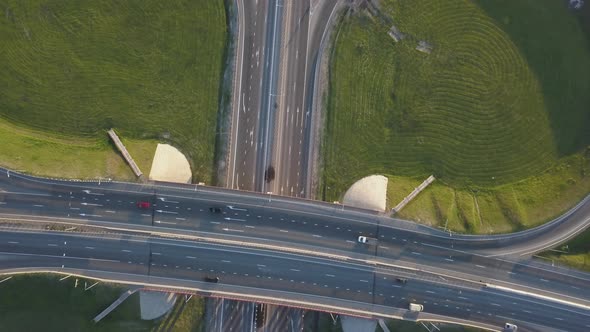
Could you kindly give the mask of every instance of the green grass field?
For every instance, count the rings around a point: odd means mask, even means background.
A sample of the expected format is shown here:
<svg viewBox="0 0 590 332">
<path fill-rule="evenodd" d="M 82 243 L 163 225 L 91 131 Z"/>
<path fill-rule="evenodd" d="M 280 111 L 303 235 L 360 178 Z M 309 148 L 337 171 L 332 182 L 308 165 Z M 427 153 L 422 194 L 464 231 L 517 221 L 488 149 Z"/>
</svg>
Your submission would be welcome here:
<svg viewBox="0 0 590 332">
<path fill-rule="evenodd" d="M 22 1 L 7 0 L 3 2 L 0 18 L 0 70 L 4 73 L 0 77 L 0 117 L 14 124 L 58 134 L 104 141 L 104 130 L 113 127 L 124 137 L 135 139 L 163 139 L 178 147 L 188 158 L 196 180 L 210 182 L 212 174 L 215 136 L 226 33 L 224 0 L 198 1 L 168 1 L 146 0 L 116 1 L 109 0 L 91 1 L 62 1 L 44 0 Z"/>
<path fill-rule="evenodd" d="M 540 255 L 544 257 L 558 263 L 590 272 L 590 229 L 586 230 L 567 243 L 555 249 L 556 251 L 546 251 Z"/>
<path fill-rule="evenodd" d="M 96 281 L 79 279 L 78 287 L 74 287 L 76 278 L 74 277 L 59 281 L 62 276 L 43 274 L 16 276 L 0 285 L 0 331 L 45 331 L 49 332 L 84 331 L 106 332 L 153 331 L 161 331 L 170 329 L 177 332 L 192 332 L 203 331 L 202 324 L 203 320 L 204 298 L 195 296 L 188 302 L 180 313 L 180 303 L 185 299 L 181 296 L 172 310 L 162 318 L 152 321 L 141 320 L 140 316 L 139 293 L 134 294 L 102 320 L 96 324 L 91 320 L 99 313 L 107 307 L 127 289 L 118 285 L 100 283 L 87 291 L 84 290 L 84 283 L 91 285 Z"/>
<path fill-rule="evenodd" d="M 590 47 L 577 19 L 560 1 L 508 1 L 422 0 L 413 1 L 383 0 L 377 16 L 364 11 L 345 18 L 336 35 L 330 71 L 330 91 L 324 149 L 323 198 L 329 201 L 337 200 L 354 181 L 371 174 L 386 174 L 393 180 L 388 199 L 393 206 L 427 175 L 433 174 L 440 180 L 404 211 L 403 216 L 468 232 L 495 232 L 522 229 L 545 220 L 564 210 L 590 191 L 590 185 L 584 170 L 588 168 L 584 149 L 590 142 L 590 80 Z M 545 192 L 539 178 L 551 180 L 547 188 L 561 187 L 557 204 L 548 204 L 556 198 Z M 396 44 L 387 33 L 393 23 L 407 37 Z M 415 48 L 421 39 L 434 46 L 431 55 L 418 52 Z M 537 212 L 533 209 L 547 205 L 554 205 Z"/>
<path fill-rule="evenodd" d="M 44 275 L 24 275 L 14 277 L 0 285 L 0 331 L 45 331 L 49 332 L 84 331 L 113 331 L 148 331 L 154 326 L 154 322 L 148 322 L 140 320 L 139 301 L 139 294 L 134 294 L 110 314 L 97 324 L 91 320 L 118 297 L 125 289 L 111 285 L 100 284 L 84 292 L 84 280 L 80 279 L 78 287 L 74 289 L 75 277 L 69 278 L 61 282 L 57 280 L 62 276 Z M 93 281 L 88 281 L 90 286 Z"/>
</svg>

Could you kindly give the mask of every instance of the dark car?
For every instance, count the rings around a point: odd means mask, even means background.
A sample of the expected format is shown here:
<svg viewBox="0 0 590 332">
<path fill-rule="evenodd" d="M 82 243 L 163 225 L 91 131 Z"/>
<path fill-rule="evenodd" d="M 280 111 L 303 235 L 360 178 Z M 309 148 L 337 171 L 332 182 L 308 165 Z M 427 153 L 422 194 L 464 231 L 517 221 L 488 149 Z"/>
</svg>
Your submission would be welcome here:
<svg viewBox="0 0 590 332">
<path fill-rule="evenodd" d="M 211 213 L 221 213 L 222 211 L 223 210 L 219 207 L 210 207 L 209 210 Z"/>
<path fill-rule="evenodd" d="M 404 284 L 407 283 L 407 279 L 405 278 L 398 277 L 397 279 L 396 277 L 396 281 L 399 283 L 400 283 Z"/>
<path fill-rule="evenodd" d="M 214 283 L 218 283 L 219 281 L 219 277 L 215 276 L 214 277 L 212 276 L 206 276 L 205 279 L 205 281 Z"/>
<path fill-rule="evenodd" d="M 141 201 L 137 202 L 137 207 L 141 209 L 149 209 L 151 207 L 151 203 L 146 201 Z"/>
</svg>

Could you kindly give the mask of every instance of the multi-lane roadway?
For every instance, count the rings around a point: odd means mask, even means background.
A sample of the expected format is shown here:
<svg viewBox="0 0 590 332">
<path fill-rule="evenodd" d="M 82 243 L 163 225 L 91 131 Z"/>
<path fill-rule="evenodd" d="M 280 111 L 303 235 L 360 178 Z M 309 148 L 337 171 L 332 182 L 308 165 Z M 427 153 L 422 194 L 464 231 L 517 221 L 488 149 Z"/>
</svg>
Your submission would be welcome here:
<svg viewBox="0 0 590 332">
<path fill-rule="evenodd" d="M 67 235 L 70 241 L 49 233 L 3 232 L 0 241 L 3 268 L 22 267 L 59 267 L 123 273 L 134 277 L 167 278 L 169 286 L 182 286 L 188 281 L 201 280 L 205 274 L 220 275 L 224 287 L 240 287 L 239 294 L 260 294 L 260 290 L 286 292 L 298 299 L 313 299 L 312 303 L 334 305 L 334 311 L 347 312 L 337 307 L 358 309 L 369 304 L 372 312 L 382 315 L 387 311 L 402 312 L 410 301 L 424 303 L 426 313 L 496 325 L 501 319 L 574 330 L 589 323 L 590 277 L 585 273 L 559 269 L 544 264 L 515 260 L 515 256 L 492 257 L 496 249 L 505 247 L 506 239 L 488 240 L 484 237 L 463 237 L 362 211 L 323 203 L 266 195 L 195 186 L 172 186 L 117 183 L 93 183 L 59 182 L 28 177 L 2 169 L 0 173 L 0 221 L 61 221 L 71 225 L 107 226 L 114 232 L 153 234 L 146 237 L 131 236 L 112 239 L 105 235 Z M 527 242 L 544 241 L 554 231 L 546 227 L 531 231 L 531 237 L 522 236 L 512 248 L 528 250 Z M 571 225 L 588 217 L 586 203 L 556 224 Z M 378 238 L 378 244 L 368 246 L 357 243 L 356 239 L 360 234 Z M 155 233 L 180 236 L 193 236 L 183 241 L 153 237 Z M 138 208 L 137 201 L 150 201 L 150 209 Z M 409 280 L 407 284 L 397 284 L 394 279 L 401 276 Z M 222 208 L 219 213 L 209 211 L 210 206 Z M 288 304 L 295 301 L 288 296 L 281 296 Z M 574 320 L 576 328 L 567 327 Z"/>
</svg>

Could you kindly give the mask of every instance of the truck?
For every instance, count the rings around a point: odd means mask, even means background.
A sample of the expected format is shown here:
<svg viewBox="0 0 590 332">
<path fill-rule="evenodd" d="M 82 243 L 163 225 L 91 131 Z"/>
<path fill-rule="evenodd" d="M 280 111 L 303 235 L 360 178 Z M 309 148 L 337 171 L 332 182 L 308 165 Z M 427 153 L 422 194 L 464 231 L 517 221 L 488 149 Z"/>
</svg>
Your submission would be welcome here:
<svg viewBox="0 0 590 332">
<path fill-rule="evenodd" d="M 409 306 L 409 310 L 413 312 L 422 312 L 423 310 L 423 305 L 414 303 L 410 303 Z"/>
</svg>

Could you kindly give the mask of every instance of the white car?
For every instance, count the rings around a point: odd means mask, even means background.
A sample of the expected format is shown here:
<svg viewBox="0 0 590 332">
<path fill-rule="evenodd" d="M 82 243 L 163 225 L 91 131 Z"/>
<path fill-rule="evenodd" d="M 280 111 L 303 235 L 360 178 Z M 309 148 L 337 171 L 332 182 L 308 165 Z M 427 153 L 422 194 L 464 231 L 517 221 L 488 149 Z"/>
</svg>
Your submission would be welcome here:
<svg viewBox="0 0 590 332">
<path fill-rule="evenodd" d="M 517 331 L 517 325 L 509 323 L 505 323 L 505 325 L 504 330 L 506 331 L 510 331 L 512 332 Z"/>
<path fill-rule="evenodd" d="M 368 240 L 366 236 L 359 236 L 358 238 L 358 242 L 361 243 L 365 244 L 368 243 Z"/>
</svg>

